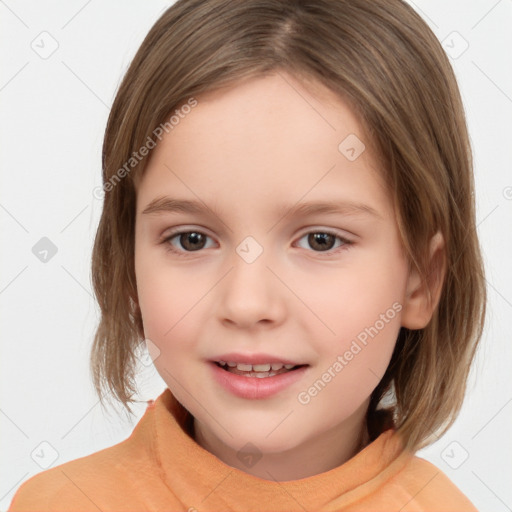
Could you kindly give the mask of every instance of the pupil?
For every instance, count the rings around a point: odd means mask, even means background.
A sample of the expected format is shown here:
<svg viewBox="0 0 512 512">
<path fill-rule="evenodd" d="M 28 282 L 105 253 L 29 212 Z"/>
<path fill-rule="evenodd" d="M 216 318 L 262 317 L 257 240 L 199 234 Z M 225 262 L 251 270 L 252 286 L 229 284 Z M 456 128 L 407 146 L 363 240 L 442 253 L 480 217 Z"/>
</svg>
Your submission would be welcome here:
<svg viewBox="0 0 512 512">
<path fill-rule="evenodd" d="M 333 235 L 326 233 L 313 233 L 309 235 L 309 241 L 311 247 L 315 248 L 315 244 L 321 251 L 329 250 L 327 249 L 332 248 L 332 244 L 328 243 L 333 241 L 334 237 Z"/>
<path fill-rule="evenodd" d="M 180 238 L 181 238 L 180 242 L 184 248 L 189 249 L 193 251 L 201 248 L 201 238 L 203 238 L 202 234 L 194 232 L 189 232 L 191 233 L 186 233 L 182 234 Z M 190 240 L 192 245 L 188 244 Z M 203 241 L 204 244 L 204 240 Z"/>
</svg>

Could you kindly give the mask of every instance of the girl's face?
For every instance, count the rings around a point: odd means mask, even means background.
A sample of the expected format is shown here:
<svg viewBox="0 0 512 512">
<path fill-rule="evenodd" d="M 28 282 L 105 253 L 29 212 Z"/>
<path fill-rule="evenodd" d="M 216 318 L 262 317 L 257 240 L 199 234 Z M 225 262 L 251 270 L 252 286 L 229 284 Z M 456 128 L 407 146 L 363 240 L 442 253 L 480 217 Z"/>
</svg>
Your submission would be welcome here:
<svg viewBox="0 0 512 512">
<path fill-rule="evenodd" d="M 342 101 L 318 84 L 306 89 L 290 75 L 278 74 L 239 83 L 236 87 L 196 98 L 199 104 L 178 116 L 179 122 L 158 144 L 137 190 L 135 269 L 145 335 L 158 372 L 179 401 L 194 415 L 197 441 L 227 463 L 265 478 L 264 463 L 248 463 L 242 454 L 253 451 L 253 460 L 280 461 L 281 476 L 295 478 L 334 467 L 353 455 L 363 428 L 369 397 L 386 370 L 404 317 L 410 281 L 407 262 L 401 250 L 393 209 L 380 176 L 379 162 L 373 160 L 356 118 Z M 309 457 L 308 467 L 289 462 L 299 453 Z M 219 361 L 240 364 L 228 371 Z M 297 369 L 282 368 L 282 364 L 299 365 Z"/>
</svg>

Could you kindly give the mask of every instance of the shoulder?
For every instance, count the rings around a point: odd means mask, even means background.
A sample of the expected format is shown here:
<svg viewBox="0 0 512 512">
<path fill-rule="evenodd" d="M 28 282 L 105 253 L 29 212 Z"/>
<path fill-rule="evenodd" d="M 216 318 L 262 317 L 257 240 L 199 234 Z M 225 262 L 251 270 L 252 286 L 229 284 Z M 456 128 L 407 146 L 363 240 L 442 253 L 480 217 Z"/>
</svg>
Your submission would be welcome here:
<svg viewBox="0 0 512 512">
<path fill-rule="evenodd" d="M 9 512 L 34 511 L 47 511 L 70 510 L 93 511 L 97 512 L 99 503 L 113 488 L 124 488 L 130 479 L 129 465 L 125 463 L 129 455 L 137 457 L 137 448 L 127 439 L 121 443 L 41 472 L 31 477 L 18 488 L 10 504 Z M 145 462 L 141 456 L 139 462 L 142 467 Z"/>
<path fill-rule="evenodd" d="M 403 512 L 410 510 L 418 510 L 427 511 L 434 510 L 446 512 L 478 512 L 472 503 L 452 481 L 437 467 L 428 461 L 417 456 L 413 455 L 403 469 L 392 478 L 389 484 L 399 491 L 404 502 Z"/>
</svg>

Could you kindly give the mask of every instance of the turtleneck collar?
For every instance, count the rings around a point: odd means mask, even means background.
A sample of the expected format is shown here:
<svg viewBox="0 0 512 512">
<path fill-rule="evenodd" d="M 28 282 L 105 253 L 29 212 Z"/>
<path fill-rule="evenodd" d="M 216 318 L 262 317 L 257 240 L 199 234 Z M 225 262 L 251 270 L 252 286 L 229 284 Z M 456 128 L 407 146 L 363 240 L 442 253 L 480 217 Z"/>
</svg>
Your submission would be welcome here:
<svg viewBox="0 0 512 512">
<path fill-rule="evenodd" d="M 190 415 L 167 388 L 154 402 L 150 402 L 146 413 L 152 412 L 152 427 L 149 441 L 150 455 L 159 467 L 161 476 L 167 486 L 181 501 L 200 511 L 214 507 L 226 510 L 254 509 L 254 503 L 261 503 L 261 510 L 336 510 L 371 494 L 406 465 L 413 454 L 402 450 L 401 440 L 393 429 L 387 430 L 345 463 L 329 471 L 302 479 L 283 482 L 268 481 L 251 475 L 228 465 L 200 446 L 192 437 Z"/>
</svg>

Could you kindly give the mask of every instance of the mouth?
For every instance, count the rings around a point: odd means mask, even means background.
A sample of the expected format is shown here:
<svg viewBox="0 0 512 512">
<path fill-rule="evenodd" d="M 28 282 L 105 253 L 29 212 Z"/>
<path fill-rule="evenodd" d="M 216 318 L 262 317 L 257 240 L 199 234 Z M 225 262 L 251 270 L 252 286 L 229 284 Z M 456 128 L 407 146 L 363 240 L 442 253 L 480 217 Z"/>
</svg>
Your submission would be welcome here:
<svg viewBox="0 0 512 512">
<path fill-rule="evenodd" d="M 298 385 L 308 371 L 310 364 L 300 364 L 294 361 L 269 354 L 253 354 L 231 353 L 216 356 L 210 360 L 214 380 L 229 393 L 244 399 L 266 399 L 283 392 L 288 388 Z"/>
<path fill-rule="evenodd" d="M 239 363 L 231 361 L 224 361 L 220 360 L 213 363 L 226 372 L 244 377 L 257 378 L 266 378 L 292 372 L 309 365 L 301 364 L 284 364 L 279 362 L 258 364 Z"/>
</svg>

